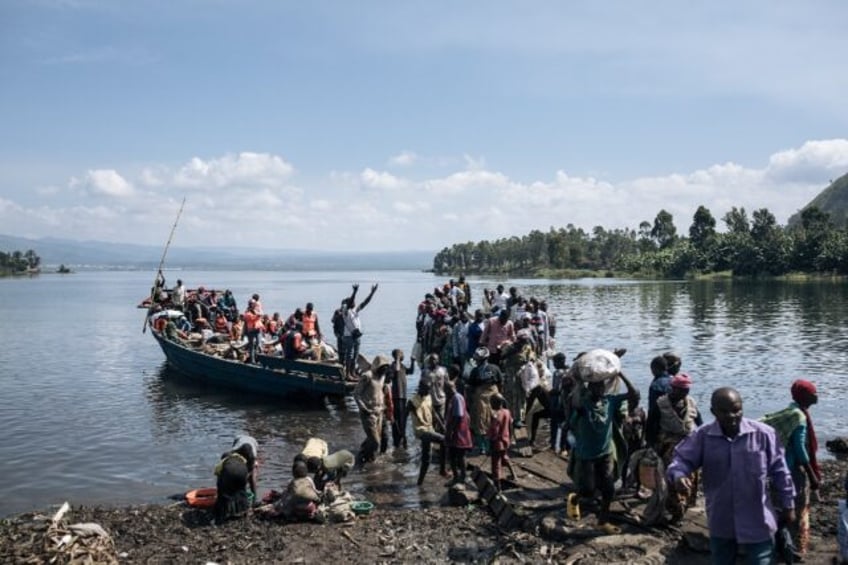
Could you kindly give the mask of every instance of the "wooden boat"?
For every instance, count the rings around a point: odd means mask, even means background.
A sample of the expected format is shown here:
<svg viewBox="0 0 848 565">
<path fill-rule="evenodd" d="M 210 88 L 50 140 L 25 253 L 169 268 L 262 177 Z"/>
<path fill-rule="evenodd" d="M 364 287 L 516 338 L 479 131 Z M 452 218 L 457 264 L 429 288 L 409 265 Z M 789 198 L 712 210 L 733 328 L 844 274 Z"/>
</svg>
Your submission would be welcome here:
<svg viewBox="0 0 848 565">
<path fill-rule="evenodd" d="M 286 398 L 296 401 L 315 401 L 325 397 L 340 398 L 352 393 L 356 383 L 344 378 L 341 364 L 306 360 L 292 360 L 266 355 L 257 355 L 257 365 L 212 355 L 196 348 L 169 340 L 159 332 L 152 330 L 152 334 L 164 353 L 170 366 L 193 380 L 213 386 L 257 394 Z"/>
</svg>

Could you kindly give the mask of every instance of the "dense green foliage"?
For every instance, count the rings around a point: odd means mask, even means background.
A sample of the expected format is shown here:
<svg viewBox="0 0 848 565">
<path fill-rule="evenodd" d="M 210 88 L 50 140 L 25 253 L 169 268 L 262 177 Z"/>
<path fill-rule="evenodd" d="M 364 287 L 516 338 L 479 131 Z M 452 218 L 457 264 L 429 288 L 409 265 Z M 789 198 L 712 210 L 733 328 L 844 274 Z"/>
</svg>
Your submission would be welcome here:
<svg viewBox="0 0 848 565">
<path fill-rule="evenodd" d="M 0 274 L 6 275 L 11 274 L 17 274 L 38 269 L 42 259 L 32 250 L 27 250 L 26 252 L 16 251 L 9 253 L 0 251 Z"/>
<path fill-rule="evenodd" d="M 643 220 L 637 231 L 627 229 L 607 230 L 599 226 L 588 233 L 572 225 L 543 232 L 535 230 L 522 237 L 456 244 L 439 252 L 433 259 L 433 270 L 438 273 L 505 273 L 529 275 L 579 269 L 583 270 L 625 273 L 630 275 L 675 278 L 728 271 L 735 275 L 752 276 L 777 276 L 792 272 L 848 274 L 848 229 L 835 227 L 827 214 L 815 207 L 804 208 L 797 226 L 779 227 L 772 212 L 765 208 L 754 211 L 750 221 L 744 208 L 733 208 L 722 217 L 727 231 L 717 232 L 715 219 L 706 207 L 700 206 L 694 215 L 686 237 L 680 236 L 670 213 L 662 209 L 652 223 Z"/>
</svg>

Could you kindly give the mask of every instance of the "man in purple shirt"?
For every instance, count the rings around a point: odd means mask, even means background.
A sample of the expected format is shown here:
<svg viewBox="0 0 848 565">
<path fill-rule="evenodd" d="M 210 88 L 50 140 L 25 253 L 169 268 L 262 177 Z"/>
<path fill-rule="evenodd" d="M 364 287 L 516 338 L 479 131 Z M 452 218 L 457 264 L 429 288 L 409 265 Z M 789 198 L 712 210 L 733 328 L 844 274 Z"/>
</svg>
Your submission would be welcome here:
<svg viewBox="0 0 848 565">
<path fill-rule="evenodd" d="M 742 400 L 737 390 L 725 387 L 714 390 L 711 400 L 711 411 L 715 417 L 715 422 L 699 427 L 675 448 L 673 459 L 667 470 L 667 477 L 679 494 L 688 495 L 693 485 L 688 476 L 701 467 L 710 535 L 711 558 L 712 564 L 721 565 L 735 563 L 738 546 L 744 547 L 748 564 L 767 565 L 772 563 L 774 548 L 773 536 L 777 528 L 775 513 L 769 498 L 769 482 L 780 503 L 783 523 L 794 522 L 794 488 L 781 445 L 771 427 L 743 417 Z"/>
</svg>

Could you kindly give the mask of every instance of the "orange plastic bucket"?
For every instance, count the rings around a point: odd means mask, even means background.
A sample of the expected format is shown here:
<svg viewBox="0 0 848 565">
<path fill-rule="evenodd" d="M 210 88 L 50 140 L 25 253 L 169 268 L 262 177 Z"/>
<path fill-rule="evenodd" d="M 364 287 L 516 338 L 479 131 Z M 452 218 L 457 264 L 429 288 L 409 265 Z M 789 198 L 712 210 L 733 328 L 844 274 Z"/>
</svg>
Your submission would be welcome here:
<svg viewBox="0 0 848 565">
<path fill-rule="evenodd" d="M 195 489 L 186 493 L 185 498 L 188 505 L 194 508 L 212 508 L 215 504 L 217 497 L 217 488 L 212 487 Z"/>
</svg>

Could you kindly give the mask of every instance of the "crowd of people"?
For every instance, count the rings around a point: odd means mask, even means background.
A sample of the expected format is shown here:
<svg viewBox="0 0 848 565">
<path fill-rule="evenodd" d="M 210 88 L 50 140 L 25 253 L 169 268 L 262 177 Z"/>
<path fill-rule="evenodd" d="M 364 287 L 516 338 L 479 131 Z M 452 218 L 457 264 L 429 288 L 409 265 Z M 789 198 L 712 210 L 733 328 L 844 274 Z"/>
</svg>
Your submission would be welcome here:
<svg viewBox="0 0 848 565">
<path fill-rule="evenodd" d="M 713 563 L 729 563 L 742 546 L 750 563 L 769 564 L 777 552 L 799 560 L 809 547 L 810 499 L 820 486 L 821 474 L 815 455 L 818 446 L 810 410 L 818 401 L 815 384 L 802 378 L 792 383 L 787 408 L 757 420 L 744 418 L 741 393 L 727 386 L 714 390 L 709 403 L 714 420 L 706 424 L 691 391 L 696 384 L 691 374 L 682 371 L 682 359 L 670 351 L 652 358 L 646 408 L 640 407 L 641 393 L 621 371 L 601 379 L 588 378 L 580 369 L 584 354 L 577 355 L 569 367 L 565 353 L 556 349 L 556 321 L 544 300 L 522 297 L 516 288 L 484 289 L 480 307 L 473 310 L 469 284 L 461 277 L 429 291 L 417 307 L 415 345 L 408 361 L 400 348 L 365 362 L 358 349 L 362 332 L 358 313 L 371 302 L 378 285 L 357 305 L 358 284 L 343 301 L 331 320 L 337 349 L 347 374 L 359 377 L 354 394 L 365 438 L 356 454 L 349 451 L 304 456 L 293 462 L 291 485 L 264 512 L 269 515 L 314 518 L 329 484 L 331 500 L 338 496 L 338 481 L 353 467 L 369 465 L 390 448 L 408 450 L 408 436 L 421 443 L 417 484 L 423 484 L 436 448 L 439 472 L 449 487 L 466 484 L 467 455 L 484 454 L 490 457 L 490 473 L 498 488 L 505 488 L 505 472 L 516 478 L 508 453 L 518 442 L 517 430 L 528 427 L 530 444 L 535 445 L 540 420 L 550 420 L 547 448 L 566 459 L 575 505 L 595 512 L 599 529 L 611 534 L 620 530 L 611 521 L 610 506 L 619 491 L 630 488 L 651 499 L 644 516 L 646 524 L 678 524 L 702 491 L 706 503 Z M 211 302 L 213 293 L 183 294 L 180 282 L 170 297 L 176 307 L 184 295 L 183 312 L 196 329 L 198 317 L 224 318 L 231 328 L 244 320 L 247 343 L 264 343 L 269 328 L 300 332 L 306 340 L 323 337 L 311 303 L 282 322 L 276 314 L 266 317 L 255 294 L 242 315 L 235 306 Z M 219 465 L 220 516 L 241 512 L 245 501 L 233 497 L 230 478 L 254 492 L 256 442 L 237 441 Z M 420 374 L 414 394 L 409 388 L 407 378 L 418 368 Z M 618 349 L 608 354 L 620 359 L 627 351 Z M 173 333 L 170 320 L 161 331 Z"/>
<path fill-rule="evenodd" d="M 379 286 L 374 284 L 366 298 L 357 304 L 358 285 L 354 283 L 352 293 L 343 299 L 331 320 L 335 344 L 328 341 L 329 337 L 322 330 L 314 304 L 308 301 L 303 308 L 298 307 L 284 319 L 279 312 L 268 313 L 264 309 L 258 293 L 251 294 L 244 311 L 240 311 L 233 293 L 229 289 L 221 291 L 200 287 L 188 291 L 182 281 L 178 279 L 175 286 L 169 290 L 160 271 L 151 294 L 152 299 L 149 304 L 150 322 L 153 328 L 171 341 L 203 347 L 206 352 L 255 364 L 259 353 L 282 356 L 287 359 L 301 359 L 343 363 L 346 376 L 355 374 L 355 361 L 359 353 L 362 332 L 359 314 L 370 302 Z"/>
</svg>

